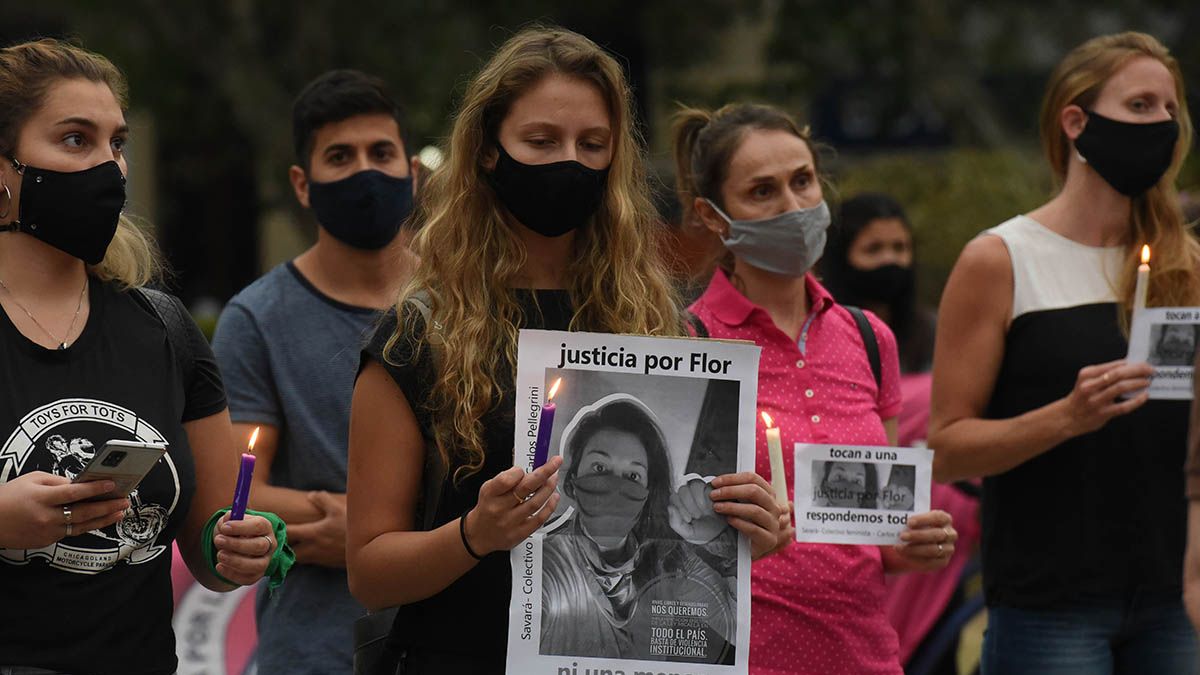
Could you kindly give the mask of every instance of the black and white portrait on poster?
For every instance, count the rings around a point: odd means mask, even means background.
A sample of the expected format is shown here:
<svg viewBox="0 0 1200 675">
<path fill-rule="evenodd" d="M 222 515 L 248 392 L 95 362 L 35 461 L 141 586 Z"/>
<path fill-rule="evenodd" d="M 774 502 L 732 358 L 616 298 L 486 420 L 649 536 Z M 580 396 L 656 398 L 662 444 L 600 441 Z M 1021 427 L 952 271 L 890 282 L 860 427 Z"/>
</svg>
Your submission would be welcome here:
<svg viewBox="0 0 1200 675">
<path fill-rule="evenodd" d="M 1185 400 L 1193 398 L 1193 367 L 1200 330 L 1200 308 L 1177 307 L 1142 309 L 1135 313 L 1131 327 L 1128 360 L 1132 362 L 1145 362 L 1154 367 L 1149 394 L 1151 399 L 1168 399 Z"/>
<path fill-rule="evenodd" d="M 795 510 L 797 541 L 813 543 L 867 544 L 885 545 L 896 544 L 910 514 L 928 511 L 930 502 L 932 450 L 924 449 L 865 446 L 843 446 L 795 444 Z"/>
<path fill-rule="evenodd" d="M 747 672 L 749 611 L 749 551 L 746 542 L 711 506 L 709 482 L 714 476 L 753 468 L 755 397 L 759 348 L 752 345 L 693 340 L 523 330 L 518 347 L 516 463 L 532 468 L 547 396 L 556 381 L 553 420 L 548 430 L 548 456 L 562 455 L 559 507 L 541 530 L 513 551 L 513 599 L 510 609 L 508 672 L 560 674 L 663 672 L 663 663 L 677 664 L 669 670 L 690 675 Z"/>
</svg>

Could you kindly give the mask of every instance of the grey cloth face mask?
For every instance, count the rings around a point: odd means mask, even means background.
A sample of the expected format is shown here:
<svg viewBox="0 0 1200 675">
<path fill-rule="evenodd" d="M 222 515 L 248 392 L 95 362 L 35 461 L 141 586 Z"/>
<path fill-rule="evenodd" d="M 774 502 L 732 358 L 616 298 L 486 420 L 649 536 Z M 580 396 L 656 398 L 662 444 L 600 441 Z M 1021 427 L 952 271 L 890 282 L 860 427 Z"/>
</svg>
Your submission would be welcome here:
<svg viewBox="0 0 1200 675">
<path fill-rule="evenodd" d="M 733 220 L 710 200 L 706 200 L 712 207 L 730 226 L 729 236 L 723 240 L 725 247 L 735 255 L 754 267 L 779 274 L 791 276 L 803 276 L 812 268 L 823 253 L 831 220 L 829 208 L 824 200 L 815 206 L 757 220 Z"/>
</svg>

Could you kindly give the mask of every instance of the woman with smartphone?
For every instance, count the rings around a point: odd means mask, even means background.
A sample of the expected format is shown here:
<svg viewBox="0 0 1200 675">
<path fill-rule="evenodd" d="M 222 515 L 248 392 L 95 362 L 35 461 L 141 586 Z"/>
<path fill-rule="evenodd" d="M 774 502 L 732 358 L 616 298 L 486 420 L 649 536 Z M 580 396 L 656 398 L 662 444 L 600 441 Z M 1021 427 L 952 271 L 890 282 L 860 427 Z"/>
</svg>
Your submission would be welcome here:
<svg viewBox="0 0 1200 675">
<path fill-rule="evenodd" d="M 172 628 L 171 543 L 177 540 L 192 573 L 207 587 L 222 591 L 259 581 L 272 563 L 279 535 L 271 520 L 254 514 L 232 522 L 214 515 L 229 502 L 238 468 L 223 388 L 208 345 L 176 299 L 141 289 L 159 276 L 160 264 L 151 241 L 124 217 L 126 160 L 125 80 L 105 57 L 55 40 L 39 40 L 0 49 L 0 245 L 0 418 L 7 425 L 0 432 L 0 589 L 7 615 L 0 633 L 0 673 L 174 673 L 176 666 Z M 111 480 L 74 482 L 110 440 L 136 443 L 102 455 L 93 475 L 134 462 L 135 446 L 166 446 L 167 450 L 126 498 Z"/>
</svg>

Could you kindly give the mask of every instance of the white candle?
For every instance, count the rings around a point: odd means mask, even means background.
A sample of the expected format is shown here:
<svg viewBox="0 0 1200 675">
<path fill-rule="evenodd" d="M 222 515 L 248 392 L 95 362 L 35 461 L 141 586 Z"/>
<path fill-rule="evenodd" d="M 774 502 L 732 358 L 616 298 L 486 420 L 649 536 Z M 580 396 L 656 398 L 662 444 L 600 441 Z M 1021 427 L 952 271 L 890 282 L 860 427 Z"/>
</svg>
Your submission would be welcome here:
<svg viewBox="0 0 1200 675">
<path fill-rule="evenodd" d="M 1133 313 L 1135 314 L 1146 307 L 1146 303 L 1148 290 L 1148 280 L 1150 272 L 1149 259 L 1150 261 L 1150 249 L 1148 245 L 1143 245 L 1141 255 L 1141 263 L 1137 270 L 1136 283 L 1133 304 Z"/>
<path fill-rule="evenodd" d="M 781 443 L 780 428 L 774 427 L 772 418 L 765 412 L 761 412 L 763 419 L 767 426 L 766 433 L 771 471 L 771 484 L 777 500 L 782 503 L 788 503 L 788 498 L 786 476 Z"/>
</svg>

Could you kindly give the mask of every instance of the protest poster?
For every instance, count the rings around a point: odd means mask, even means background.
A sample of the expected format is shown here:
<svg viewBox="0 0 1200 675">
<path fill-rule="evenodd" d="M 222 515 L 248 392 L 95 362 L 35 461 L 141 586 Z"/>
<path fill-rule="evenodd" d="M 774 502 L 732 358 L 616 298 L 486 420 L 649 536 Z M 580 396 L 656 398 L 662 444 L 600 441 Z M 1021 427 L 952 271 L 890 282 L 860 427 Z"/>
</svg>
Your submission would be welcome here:
<svg viewBox="0 0 1200 675">
<path fill-rule="evenodd" d="M 1127 360 L 1131 362 L 1143 362 L 1155 367 L 1148 393 L 1151 399 L 1189 400 L 1193 398 L 1193 366 L 1200 328 L 1200 308 L 1174 307 L 1139 309 L 1133 316 Z"/>
<path fill-rule="evenodd" d="M 753 470 L 757 374 L 760 348 L 747 343 L 551 331 L 521 330 L 518 347 L 515 464 L 532 470 L 540 434 L 551 458 L 561 454 L 559 506 L 543 528 L 513 549 L 507 673 L 526 675 L 707 675 L 748 673 L 750 559 L 748 542 L 711 508 L 708 481 L 720 474 Z"/>
<path fill-rule="evenodd" d="M 906 528 L 909 515 L 930 511 L 932 450 L 920 448 L 826 445 L 796 443 L 794 452 L 795 470 L 794 502 L 796 539 L 800 542 L 875 545 L 893 545 L 899 543 L 899 534 Z"/>
</svg>

